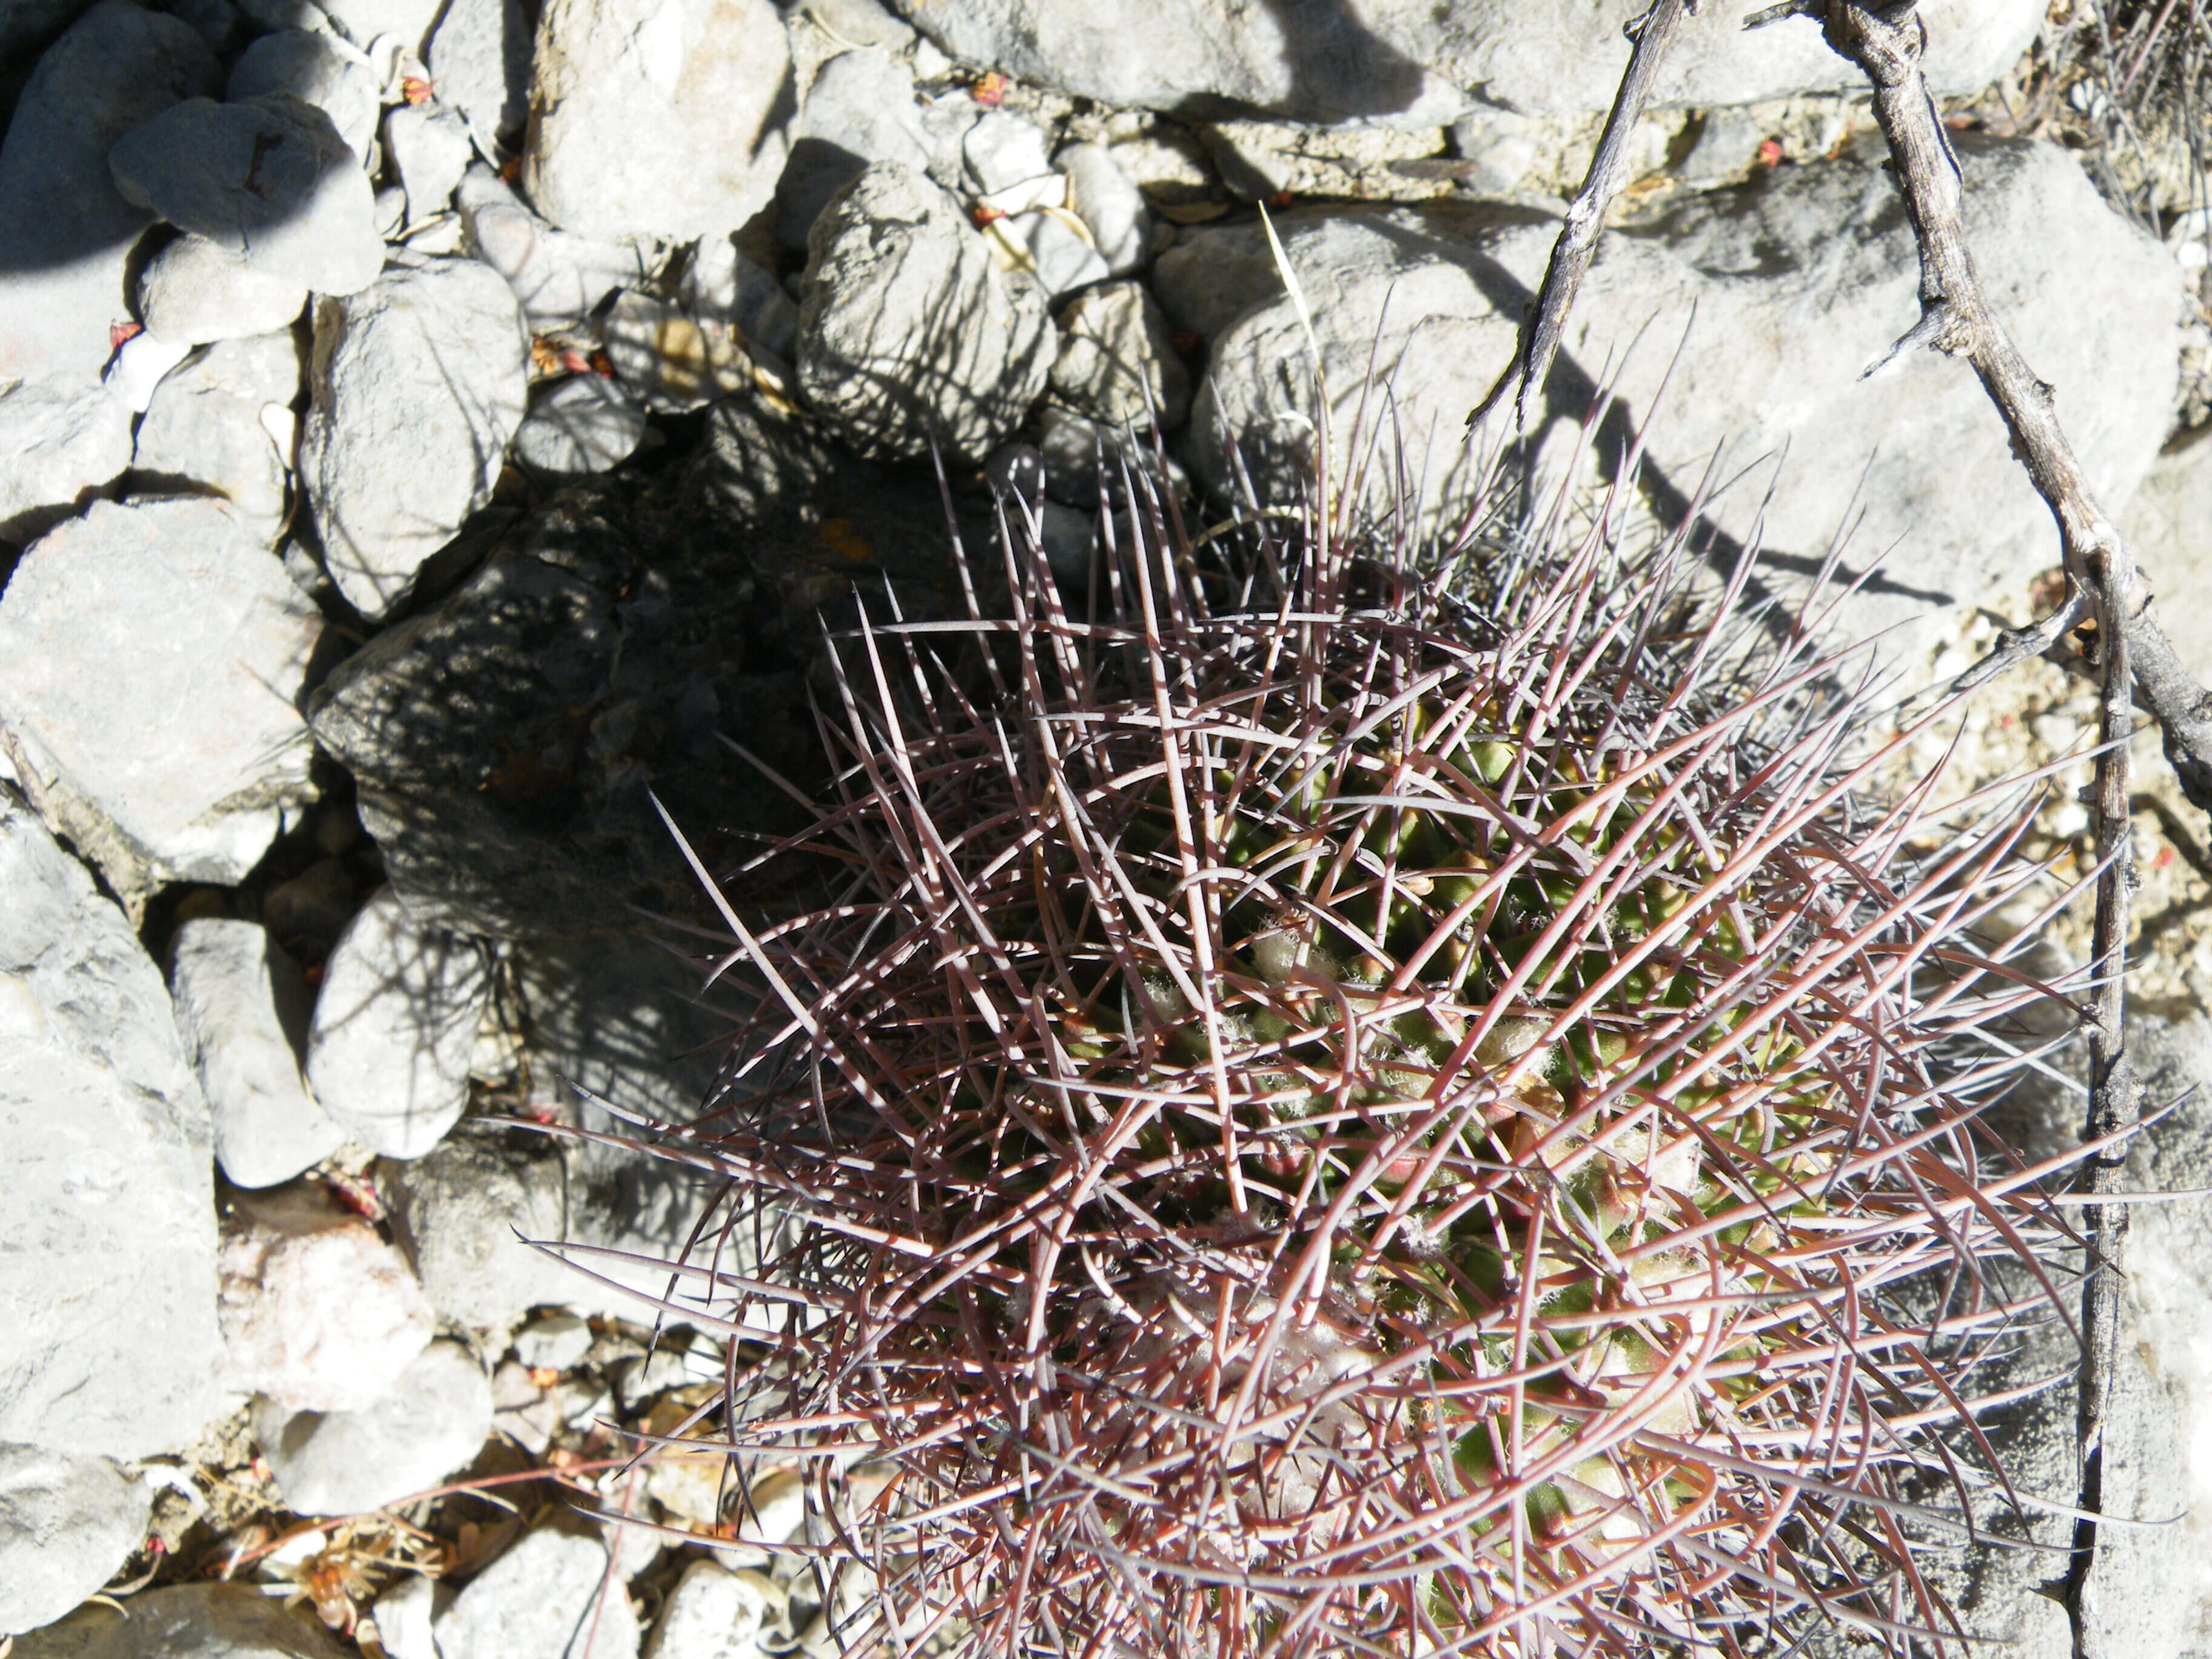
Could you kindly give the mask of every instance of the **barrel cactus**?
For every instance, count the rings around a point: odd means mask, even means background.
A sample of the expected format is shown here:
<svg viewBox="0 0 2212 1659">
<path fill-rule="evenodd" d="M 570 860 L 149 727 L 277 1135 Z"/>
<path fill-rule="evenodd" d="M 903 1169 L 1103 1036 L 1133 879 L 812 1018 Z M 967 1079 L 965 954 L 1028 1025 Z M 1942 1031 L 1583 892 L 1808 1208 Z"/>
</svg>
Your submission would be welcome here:
<svg viewBox="0 0 2212 1659">
<path fill-rule="evenodd" d="M 811 1535 L 847 1651 L 1138 1656 L 1753 1652 L 1805 1620 L 1835 1620 L 1897 1648 L 1957 1627 L 1910 1560 L 1941 1509 L 1927 1494 L 1942 1429 L 1974 1452 L 1962 1358 L 2055 1285 L 2041 1260 L 2066 1229 L 1977 1118 L 2020 1062 L 2003 1022 L 2049 992 L 1978 940 L 2038 875 L 2014 854 L 2031 802 L 1942 818 L 1922 791 L 1882 804 L 1867 781 L 1917 727 L 1875 741 L 1840 664 L 1725 595 L 1688 598 L 1678 538 L 1624 567 L 1605 520 L 1569 537 L 1558 514 L 1505 538 L 1494 490 L 1451 556 L 1416 565 L 1351 521 L 1349 490 L 1194 536 L 1141 471 L 1127 475 L 1088 579 L 1054 574 L 1019 498 L 960 618 L 877 617 L 833 640 L 822 715 L 835 781 L 811 826 L 757 860 L 823 896 L 777 915 L 718 897 L 730 939 L 716 973 L 758 997 L 702 1118 L 636 1138 L 728 1182 L 669 1304 L 744 1342 L 722 1430 L 742 1468 L 799 1467 L 835 1523 Z"/>
</svg>

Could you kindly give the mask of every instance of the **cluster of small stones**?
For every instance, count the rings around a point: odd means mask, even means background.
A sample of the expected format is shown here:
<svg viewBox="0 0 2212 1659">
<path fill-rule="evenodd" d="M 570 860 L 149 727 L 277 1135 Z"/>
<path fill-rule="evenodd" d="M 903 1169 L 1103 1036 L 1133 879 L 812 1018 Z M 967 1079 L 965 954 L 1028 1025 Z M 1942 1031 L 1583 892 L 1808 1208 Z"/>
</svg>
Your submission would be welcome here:
<svg viewBox="0 0 2212 1659">
<path fill-rule="evenodd" d="M 578 797 L 616 845 L 728 734 L 762 749 L 802 710 L 808 618 L 859 578 L 921 589 L 892 527 L 939 520 L 933 450 L 969 523 L 992 479 L 1024 478 L 1054 559 L 1080 562 L 1098 531 L 1098 463 L 1157 421 L 1178 485 L 1218 501 L 1298 460 L 1311 354 L 1345 418 L 1372 362 L 1393 388 L 1389 455 L 1449 509 L 1460 422 L 1503 363 L 1626 52 L 1610 9 L 1365 3 L 1354 25 L 1308 40 L 1294 8 L 1219 9 L 1196 0 L 0 0 L 0 1118 L 9 1169 L 0 1269 L 0 1629 L 19 1653 L 257 1654 L 702 1659 L 834 1650 L 834 1620 L 789 1542 L 818 1528 L 792 1471 L 672 1450 L 624 1469 L 636 1433 L 683 1439 L 725 1371 L 725 1348 L 641 1299 L 666 1288 L 621 1258 L 682 1251 L 700 1194 L 599 1146 L 551 1144 L 507 1122 L 607 1123 L 567 1085 L 680 1119 L 713 1067 L 687 969 L 575 908 L 605 875 L 587 834 L 541 830 Z M 1723 533 L 1761 529 L 1783 586 L 1856 514 L 1854 551 L 1889 561 L 1835 617 L 1845 632 L 1892 627 L 1908 684 L 1961 667 L 2056 559 L 2056 540 L 1964 370 L 1932 358 L 1858 379 L 1910 318 L 1917 272 L 1861 100 L 1808 25 L 1739 38 L 1729 6 L 1705 7 L 1635 143 L 1637 178 L 1578 307 L 1540 450 L 1556 454 L 1608 374 L 1628 421 L 1652 414 L 1644 502 L 1656 515 L 1747 468 L 1706 509 Z M 2206 220 L 2160 199 L 2161 244 L 2112 211 L 2071 155 L 2005 125 L 2039 63 L 2033 0 L 1929 0 L 1940 89 L 1954 100 L 1977 254 L 2174 615 L 2212 614 L 2212 446 L 2204 433 Z M 2212 861 L 2202 827 L 2157 783 L 2141 810 L 2145 1022 L 2166 1091 L 2212 1076 Z M 2136 1307 L 2161 1379 L 2142 1395 L 2142 1515 L 2170 1514 L 2212 1482 L 2176 1449 L 2177 1423 L 2212 1423 L 2199 1203 L 2153 1212 Z M 2087 695 L 2040 664 L 1967 714 L 1962 780 L 2042 763 L 2087 742 Z M 730 585 L 646 544 L 659 490 L 733 529 L 748 662 L 684 634 L 689 594 Z M 2172 1571 L 2147 1555 L 2124 1651 L 2197 1651 L 2212 1596 L 2184 1546 Z M 2175 1115 L 2145 1180 L 2185 1187 L 2211 1140 L 2201 1107 Z M 2087 864 L 2075 768 L 2038 824 L 2062 872 Z M 2056 1614 L 2020 1583 L 1986 1589 L 1990 1618 L 2039 1647 Z M 516 1235 L 603 1247 L 587 1274 L 526 1248 Z M 1285 293 L 1261 204 L 1314 306 Z"/>
</svg>

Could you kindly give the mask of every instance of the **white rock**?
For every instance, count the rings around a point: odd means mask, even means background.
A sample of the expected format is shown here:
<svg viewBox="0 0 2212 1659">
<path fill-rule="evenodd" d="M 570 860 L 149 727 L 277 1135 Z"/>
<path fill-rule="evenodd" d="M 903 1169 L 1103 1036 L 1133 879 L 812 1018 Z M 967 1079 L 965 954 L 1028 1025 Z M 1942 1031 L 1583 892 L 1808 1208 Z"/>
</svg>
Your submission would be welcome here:
<svg viewBox="0 0 2212 1659">
<path fill-rule="evenodd" d="M 777 236 L 786 247 L 804 247 L 808 230 L 828 201 L 872 162 L 893 161 L 920 171 L 928 167 L 934 147 L 916 102 L 912 75 L 906 64 L 887 52 L 867 49 L 842 52 L 823 65 L 809 90 L 793 129 L 791 155 L 777 186 Z"/>
<path fill-rule="evenodd" d="M 144 1537 L 152 1492 L 107 1459 L 24 1445 L 0 1443 L 0 1632 L 29 1632 L 59 1619 L 105 1585 Z"/>
<path fill-rule="evenodd" d="M 26 541 L 78 509 L 92 494 L 117 477 L 130 464 L 132 412 L 127 401 L 95 381 L 78 382 L 72 377 L 24 381 L 0 391 L 0 453 L 9 458 L 0 471 L 0 540 Z"/>
<path fill-rule="evenodd" d="M 380 1646 L 393 1659 L 440 1659 L 432 1629 L 434 1614 L 440 1609 L 440 1581 L 418 1574 L 410 1574 L 400 1578 L 376 1599 L 370 1610 Z M 452 1592 L 448 1589 L 444 1599 L 449 1605 Z"/>
<path fill-rule="evenodd" d="M 462 112 L 479 148 L 486 155 L 498 155 L 501 136 L 519 134 L 526 114 L 532 60 L 532 35 L 522 0 L 449 0 L 428 39 L 428 65 L 439 100 Z"/>
<path fill-rule="evenodd" d="M 2200 682 L 2212 681 L 2212 544 L 2207 544 L 2208 526 L 2212 526 L 2212 427 L 2199 429 L 2160 456 L 2122 516 L 2122 529 L 2144 573 L 2164 629 Z"/>
<path fill-rule="evenodd" d="M 58 1446 L 75 1455 L 137 1458 L 188 1442 L 216 1411 L 221 1343 L 216 1312 L 216 1237 L 208 1112 L 182 1053 L 160 975 L 124 915 L 31 813 L 0 788 L 0 1122 L 8 1125 L 8 1196 L 0 1217 L 0 1442 Z"/>
<path fill-rule="evenodd" d="M 683 413 L 750 384 L 750 364 L 728 325 L 696 319 L 672 304 L 641 294 L 624 292 L 606 314 L 602 331 L 608 356 L 622 384 L 654 411 Z"/>
<path fill-rule="evenodd" d="M 167 340 L 194 344 L 267 333 L 292 325 L 305 307 L 308 292 L 301 283 L 259 271 L 216 242 L 189 234 L 179 236 L 156 253 L 139 275 L 137 295 L 139 315 L 148 332 Z"/>
<path fill-rule="evenodd" d="M 567 1370 L 581 1361 L 592 1346 L 592 1337 L 588 1322 L 572 1314 L 556 1311 L 532 1320 L 517 1332 L 514 1346 L 518 1362 L 528 1369 Z"/>
<path fill-rule="evenodd" d="M 1524 0 L 1466 0 L 1442 8 L 1427 0 L 1346 0 L 1341 5 L 1224 7 L 1208 0 L 942 0 L 913 9 L 913 18 L 945 52 L 965 63 L 996 65 L 1018 80 L 1110 105 L 1176 111 L 1209 102 L 1231 101 L 1300 122 L 1334 123 L 1360 119 L 1407 127 L 1443 125 L 1468 107 L 1474 87 L 1489 101 L 1529 112 L 1597 112 L 1608 107 L 1629 53 L 1622 27 L 1644 9 L 1641 0 L 1601 0 L 1577 5 L 1528 5 Z M 1659 104 L 1701 106 L 1859 88 L 1856 71 L 1826 47 L 1814 24 L 1801 21 L 1745 34 L 1741 7 L 1708 6 L 1684 21 L 1656 92 Z M 1925 0 L 1930 76 L 1940 93 L 1977 92 L 2002 75 L 2026 49 L 2043 16 L 2038 0 Z"/>
<path fill-rule="evenodd" d="M 554 384 L 537 398 L 516 435 L 514 451 L 518 459 L 544 472 L 560 474 L 594 473 L 610 470 L 633 453 L 647 429 L 646 413 L 611 380 L 597 374 L 578 374 Z"/>
<path fill-rule="evenodd" d="M 988 195 L 1051 172 L 1044 133 L 1034 123 L 1009 111 L 994 109 L 980 118 L 966 132 L 962 147 L 968 171 L 980 191 Z"/>
<path fill-rule="evenodd" d="M 170 978 L 177 1022 L 185 1049 L 210 1107 L 217 1162 L 234 1185 L 253 1189 L 287 1181 L 337 1151 L 344 1134 L 313 1099 L 300 1068 L 313 999 L 296 963 L 256 922 L 201 917 L 179 930 Z"/>
<path fill-rule="evenodd" d="M 366 160 L 375 136 L 380 106 L 377 80 L 360 52 L 327 33 L 288 29 L 263 36 L 249 45 L 230 72 L 224 95 L 234 103 L 270 93 L 288 93 L 323 110 L 356 159 Z"/>
<path fill-rule="evenodd" d="M 472 146 L 465 122 L 455 110 L 438 106 L 396 106 L 385 118 L 385 143 L 407 193 L 409 221 L 418 223 L 445 210 L 472 159 Z"/>
<path fill-rule="evenodd" d="M 1053 299 L 1107 279 L 1107 263 L 1075 228 L 1058 215 L 1040 211 L 1022 214 L 994 223 L 992 229 L 1012 239 L 1021 252 L 1024 268 L 1031 272 L 1048 296 Z"/>
<path fill-rule="evenodd" d="M 509 282 L 531 328 L 543 331 L 580 323 L 611 291 L 643 277 L 644 264 L 636 247 L 627 244 L 599 241 L 552 227 L 533 213 L 488 167 L 470 167 L 459 187 L 456 200 L 475 253 Z"/>
<path fill-rule="evenodd" d="M 316 1192 L 288 1188 L 240 1200 L 223 1238 L 220 1259 L 220 1307 L 232 1386 L 257 1395 L 281 1410 L 355 1411 L 381 1400 L 435 1333 L 434 1311 L 404 1256 L 360 1218 L 337 1209 Z"/>
<path fill-rule="evenodd" d="M 108 330 L 126 318 L 125 282 L 127 261 L 151 216 L 118 192 L 107 168 L 107 154 L 117 140 L 181 98 L 212 92 L 221 84 L 221 68 L 198 34 L 180 21 L 118 0 L 101 0 L 46 52 L 21 91 L 0 149 L 0 241 L 7 267 L 0 277 L 0 381 L 52 382 L 71 395 L 94 385 L 112 349 Z"/>
<path fill-rule="evenodd" d="M 1141 284 L 1123 281 L 1092 289 L 1069 302 L 1059 315 L 1061 344 L 1051 374 L 1050 391 L 1072 408 L 1108 425 L 1148 424 L 1155 410 L 1164 429 L 1180 425 L 1189 410 L 1189 376 L 1176 350 L 1167 318 Z"/>
<path fill-rule="evenodd" d="M 388 241 L 398 238 L 405 227 L 407 216 L 407 197 L 403 186 L 393 185 L 379 191 L 375 198 L 376 222 L 380 235 Z"/>
<path fill-rule="evenodd" d="M 342 935 L 326 965 L 310 1032 L 306 1072 L 317 1100 L 350 1134 L 385 1157 L 404 1159 L 419 1157 L 434 1147 L 466 1105 L 468 1058 L 489 986 L 481 951 L 468 940 L 416 924 L 388 886 L 374 896 Z"/>
<path fill-rule="evenodd" d="M 321 109 L 277 92 L 230 105 L 198 98 L 180 102 L 125 136 L 109 154 L 110 170 L 124 196 L 185 230 L 214 240 L 263 274 L 295 282 L 324 295 L 353 294 L 374 281 L 384 261 L 383 244 L 376 231 L 374 191 L 356 155 Z"/>
<path fill-rule="evenodd" d="M 644 1659 L 756 1659 L 762 1626 L 782 1599 L 771 1583 L 757 1573 L 732 1571 L 713 1559 L 698 1560 L 687 1568 L 669 1598 L 644 1651 Z"/>
<path fill-rule="evenodd" d="M 523 157 L 523 189 L 538 209 L 555 224 L 594 237 L 657 236 L 684 239 L 739 227 L 770 199 L 787 154 L 782 122 L 791 92 L 789 47 L 781 17 L 769 0 L 548 0 L 539 20 L 532 103 Z"/>
<path fill-rule="evenodd" d="M 1060 151 L 1055 163 L 1068 180 L 1068 205 L 1091 231 L 1093 240 L 1112 276 L 1124 276 L 1139 269 L 1149 256 L 1153 220 L 1144 196 L 1104 146 L 1088 143 L 1072 145 Z"/>
<path fill-rule="evenodd" d="M 56 1626 L 18 1641 L 15 1659 L 342 1659 L 342 1650 L 311 1620 L 303 1620 L 252 1584 L 217 1583 L 181 1584 L 141 1592 L 130 1599 L 127 1613 L 118 1614 L 112 1607 L 94 1603 Z"/>
<path fill-rule="evenodd" d="M 118 889 L 143 890 L 151 875 L 228 884 L 240 881 L 310 797 L 307 727 L 295 707 L 321 625 L 319 615 L 223 505 L 207 499 L 94 504 L 83 518 L 63 524 L 26 550 L 0 603 L 0 716 L 12 737 L 19 773 L 84 852 L 100 861 Z"/>
<path fill-rule="evenodd" d="M 108 391 L 135 413 L 143 413 L 149 406 L 155 388 L 165 376 L 192 350 L 191 345 L 142 331 L 125 342 L 117 352 L 102 380 Z"/>
<path fill-rule="evenodd" d="M 954 198 L 921 175 L 891 163 L 872 167 L 824 210 L 810 235 L 810 256 L 802 292 L 798 375 L 804 398 L 845 441 L 877 459 L 907 459 L 927 453 L 933 441 L 957 462 L 977 463 L 1020 422 L 1042 389 L 1057 341 L 1036 285 L 1006 275 Z"/>
<path fill-rule="evenodd" d="M 446 259 L 391 271 L 358 295 L 318 301 L 311 400 L 299 458 L 301 486 L 321 536 L 326 566 L 341 592 L 366 618 L 380 619 L 405 596 L 417 570 L 489 496 L 503 457 L 526 410 L 527 343 L 514 293 L 490 267 L 471 259 Z"/>
<path fill-rule="evenodd" d="M 587 1641 L 591 1659 L 635 1659 L 639 1638 L 635 1613 L 619 1578 L 610 1571 L 608 1547 L 598 1538 L 542 1526 L 530 1533 L 472 1580 L 433 1626 L 441 1659 L 585 1659 Z"/>
<path fill-rule="evenodd" d="M 429 1344 L 411 1364 L 384 1378 L 388 1386 L 379 1401 L 359 1410 L 285 1413 L 268 1402 L 256 1402 L 254 1431 L 289 1507 L 305 1515 L 336 1515 L 379 1507 L 435 1485 L 476 1458 L 489 1432 L 492 1411 L 489 1385 L 479 1364 L 463 1344 L 445 1340 Z"/>
<path fill-rule="evenodd" d="M 206 489 L 230 501 L 240 523 L 265 544 L 274 544 L 285 525 L 289 444 L 280 450 L 268 416 L 273 410 L 287 427 L 301 376 L 299 348 L 288 331 L 214 343 L 161 381 L 139 425 L 132 473 L 132 488 L 149 493 Z"/>
</svg>

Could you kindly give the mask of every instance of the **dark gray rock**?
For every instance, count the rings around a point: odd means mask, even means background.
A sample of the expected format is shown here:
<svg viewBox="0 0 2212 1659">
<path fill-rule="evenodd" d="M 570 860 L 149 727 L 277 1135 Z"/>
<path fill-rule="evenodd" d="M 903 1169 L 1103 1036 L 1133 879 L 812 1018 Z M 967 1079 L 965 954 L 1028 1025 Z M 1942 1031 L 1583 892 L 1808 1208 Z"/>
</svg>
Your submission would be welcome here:
<svg viewBox="0 0 2212 1659">
<path fill-rule="evenodd" d="M 119 192 L 108 170 L 108 153 L 117 141 L 179 100 L 214 92 L 221 83 L 221 68 L 197 33 L 180 21 L 118 0 L 101 0 L 45 53 L 24 88 L 0 149 L 0 381 L 60 379 L 70 393 L 92 388 L 112 350 L 109 327 L 129 316 L 125 273 L 132 248 L 153 217 Z"/>
<path fill-rule="evenodd" d="M 192 98 L 173 106 L 119 140 L 109 155 L 110 169 L 123 196 L 179 228 L 215 242 L 261 273 L 326 295 L 352 295 L 374 282 L 384 261 L 384 246 L 376 228 L 374 193 L 358 156 L 323 110 L 281 91 L 227 105 Z"/>
<path fill-rule="evenodd" d="M 323 110 L 356 158 L 367 161 L 376 131 L 380 100 L 375 75 L 360 52 L 325 33 L 309 30 L 283 30 L 263 36 L 251 43 L 231 70 L 224 93 L 233 104 L 268 94 L 287 93 Z"/>
<path fill-rule="evenodd" d="M 516 434 L 514 450 L 517 459 L 547 474 L 573 475 L 605 471 L 628 458 L 644 439 L 648 423 L 645 412 L 613 380 L 586 373 L 546 386 L 533 396 L 530 410 Z"/>
<path fill-rule="evenodd" d="M 131 1596 L 125 1611 L 109 1605 L 89 1605 L 60 1624 L 18 1640 L 15 1651 L 19 1659 L 342 1659 L 341 1650 L 320 1627 L 289 1612 L 255 1586 L 228 1583 L 177 1585 Z"/>
</svg>

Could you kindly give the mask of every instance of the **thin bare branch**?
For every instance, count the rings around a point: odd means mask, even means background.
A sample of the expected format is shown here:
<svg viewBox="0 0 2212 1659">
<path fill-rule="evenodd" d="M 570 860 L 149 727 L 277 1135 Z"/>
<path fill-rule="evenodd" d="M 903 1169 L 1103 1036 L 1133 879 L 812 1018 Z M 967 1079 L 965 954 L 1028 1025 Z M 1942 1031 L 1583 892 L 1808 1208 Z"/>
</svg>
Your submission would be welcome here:
<svg viewBox="0 0 2212 1659">
<path fill-rule="evenodd" d="M 1631 136 L 1647 104 L 1668 46 L 1685 14 L 1694 15 L 1700 0 L 1656 0 L 1630 28 L 1634 49 L 1580 191 L 1568 210 L 1531 313 L 1524 322 L 1516 352 L 1468 422 L 1470 427 L 1480 423 L 1510 392 L 1515 395 L 1516 428 L 1528 428 L 1532 402 L 1540 396 L 1559 346 L 1580 282 L 1592 261 L 1607 214 L 1626 181 Z"/>
</svg>

